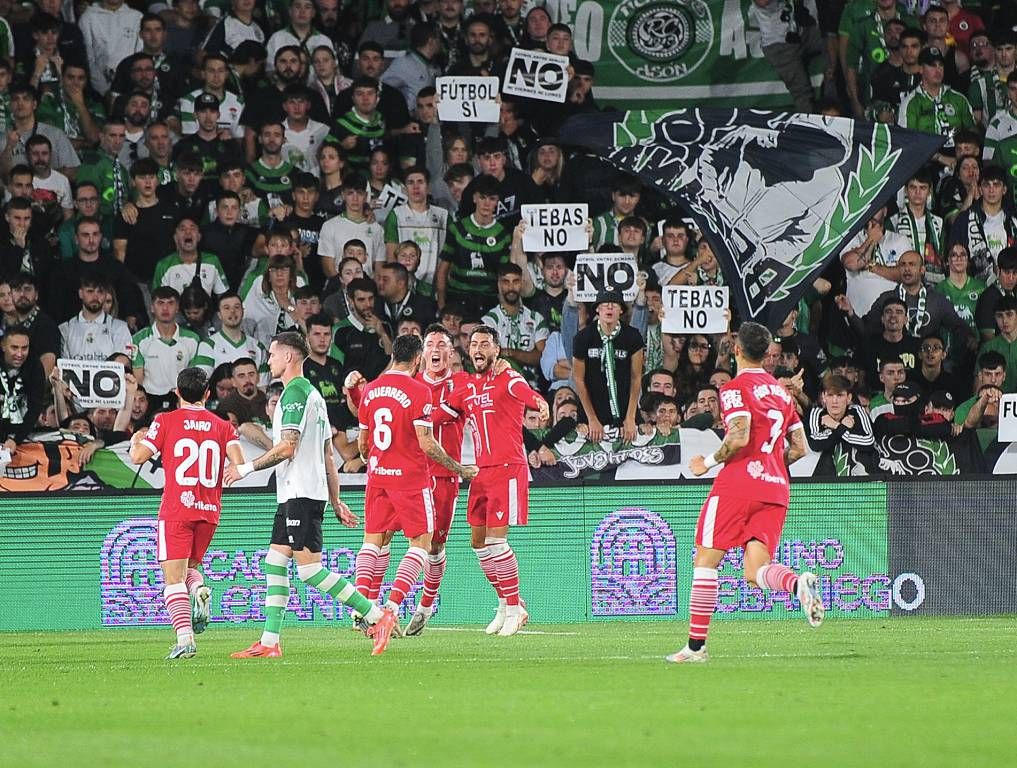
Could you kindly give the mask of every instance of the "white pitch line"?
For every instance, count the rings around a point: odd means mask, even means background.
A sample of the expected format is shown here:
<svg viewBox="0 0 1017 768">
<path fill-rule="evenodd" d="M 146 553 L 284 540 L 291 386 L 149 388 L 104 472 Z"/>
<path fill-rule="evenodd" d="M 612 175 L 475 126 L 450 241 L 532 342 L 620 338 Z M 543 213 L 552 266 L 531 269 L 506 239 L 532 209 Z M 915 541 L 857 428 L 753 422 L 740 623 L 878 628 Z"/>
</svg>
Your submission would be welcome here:
<svg viewBox="0 0 1017 768">
<path fill-rule="evenodd" d="M 533 630 L 520 630 L 515 634 L 527 635 L 564 636 L 578 636 L 582 633 L 576 632 L 564 632 Z M 429 631 L 461 632 L 478 633 L 485 632 L 481 629 L 468 627 L 429 627 Z"/>
</svg>

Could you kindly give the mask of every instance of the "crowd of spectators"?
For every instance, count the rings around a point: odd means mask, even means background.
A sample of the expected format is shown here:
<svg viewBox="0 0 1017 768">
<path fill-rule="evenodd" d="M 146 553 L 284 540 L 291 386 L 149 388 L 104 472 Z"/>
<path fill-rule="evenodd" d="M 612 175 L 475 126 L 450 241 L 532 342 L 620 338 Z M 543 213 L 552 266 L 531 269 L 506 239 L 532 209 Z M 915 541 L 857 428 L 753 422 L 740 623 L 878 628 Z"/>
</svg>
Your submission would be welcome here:
<svg viewBox="0 0 1017 768">
<path fill-rule="evenodd" d="M 470 369 L 462 345 L 479 322 L 497 329 L 504 359 L 549 396 L 551 421 L 528 414 L 527 447 L 533 464 L 554 462 L 553 444 L 575 430 L 593 440 L 669 440 L 678 426 L 722 430 L 717 390 L 734 375 L 733 333 L 684 337 L 661 332 L 663 285 L 724 285 L 725 277 L 707 239 L 673 203 L 581 149 L 559 143 L 559 128 L 572 115 L 598 112 L 595 66 L 575 53 L 572 29 L 541 4 L 510 0 L 356 0 L 195 0 L 14 3 L 0 0 L 0 174 L 5 192 L 0 234 L 0 441 L 10 451 L 34 432 L 61 428 L 91 439 L 89 450 L 118 441 L 173 404 L 177 371 L 198 364 L 212 374 L 211 406 L 261 445 L 280 391 L 268 374 L 266 347 L 278 331 L 305 332 L 311 351 L 305 373 L 325 397 L 345 471 L 362 470 L 342 383 L 352 370 L 372 379 L 387 366 L 392 338 L 440 323 L 460 341 L 456 366 Z M 1017 390 L 1017 30 L 1017 10 L 1008 2 L 962 7 L 958 0 L 754 0 L 749 19 L 759 28 L 763 53 L 786 84 L 796 109 L 892 123 L 945 136 L 946 144 L 865 227 L 783 322 L 763 365 L 792 392 L 823 469 L 848 455 L 854 466 L 876 471 L 874 443 L 881 433 L 947 437 L 995 424 L 1000 395 Z M 633 254 L 642 269 L 634 303 L 607 291 L 589 305 L 574 300 L 573 254 L 524 251 L 522 204 L 588 202 L 590 250 Z M 442 123 L 437 116 L 435 78 L 444 75 L 502 75 L 513 46 L 568 56 L 570 81 L 563 105 L 502 95 L 498 123 Z M 110 361 L 125 367 L 128 397 L 123 409 L 80 409 L 57 369 L 57 358 Z M 807 76 L 816 56 L 825 66 L 823 86 L 815 90 Z"/>
</svg>

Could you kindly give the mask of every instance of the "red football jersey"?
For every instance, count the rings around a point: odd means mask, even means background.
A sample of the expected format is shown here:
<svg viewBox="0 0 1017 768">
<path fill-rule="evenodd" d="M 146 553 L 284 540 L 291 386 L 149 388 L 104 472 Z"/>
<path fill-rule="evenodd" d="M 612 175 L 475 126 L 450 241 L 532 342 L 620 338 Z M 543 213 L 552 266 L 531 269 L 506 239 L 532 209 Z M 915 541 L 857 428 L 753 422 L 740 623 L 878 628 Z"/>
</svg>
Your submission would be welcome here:
<svg viewBox="0 0 1017 768">
<path fill-rule="evenodd" d="M 749 414 L 750 420 L 750 434 L 748 444 L 727 461 L 714 481 L 713 494 L 786 505 L 789 501 L 789 475 L 784 459 L 786 436 L 792 429 L 802 428 L 792 397 L 772 376 L 761 369 L 744 369 L 720 389 L 722 417 L 727 425 L 734 416 Z"/>
<path fill-rule="evenodd" d="M 522 423 L 526 407 L 536 408 L 541 398 L 515 370 L 508 370 L 496 376 L 460 373 L 456 375 L 452 392 L 447 398 L 449 407 L 465 415 L 473 436 L 476 464 L 481 467 L 527 464 L 522 435 Z"/>
<path fill-rule="evenodd" d="M 389 370 L 365 386 L 358 412 L 360 430 L 367 430 L 369 447 L 367 474 L 369 483 L 379 487 L 413 490 L 431 486 L 426 456 L 420 447 L 416 434 L 416 426 L 431 426 L 431 393 L 429 387 L 402 372 Z"/>
<path fill-rule="evenodd" d="M 435 438 L 450 457 L 457 461 L 461 460 L 464 426 L 464 419 L 460 417 L 449 421 L 435 422 L 433 427 Z M 432 409 L 435 413 L 447 399 L 453 388 L 453 377 L 450 372 L 443 378 L 433 381 L 426 373 L 420 372 L 416 378 L 430 388 Z M 428 467 L 432 476 L 439 476 L 452 477 L 457 475 L 444 467 L 428 460 Z"/>
<path fill-rule="evenodd" d="M 184 406 L 176 410 L 157 414 L 141 442 L 156 454 L 161 454 L 165 480 L 159 515 L 159 519 L 172 520 L 218 522 L 220 514 L 223 470 L 226 459 L 226 447 L 232 443 L 238 443 L 237 431 L 230 422 L 224 420 L 202 407 Z"/>
</svg>

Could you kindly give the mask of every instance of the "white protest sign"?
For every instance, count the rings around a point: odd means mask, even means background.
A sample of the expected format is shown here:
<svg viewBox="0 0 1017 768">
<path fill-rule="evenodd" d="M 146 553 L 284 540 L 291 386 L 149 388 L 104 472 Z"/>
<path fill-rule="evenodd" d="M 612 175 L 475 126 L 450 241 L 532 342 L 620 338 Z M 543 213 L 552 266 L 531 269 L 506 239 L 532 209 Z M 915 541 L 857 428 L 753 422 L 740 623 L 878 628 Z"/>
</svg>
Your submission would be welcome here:
<svg viewBox="0 0 1017 768">
<path fill-rule="evenodd" d="M 998 440 L 1003 443 L 1010 442 L 1017 442 L 1017 394 L 1004 394 L 1000 399 L 998 406 Z"/>
<path fill-rule="evenodd" d="M 125 371 L 122 364 L 103 361 L 88 361 L 69 359 L 59 359 L 57 363 L 62 378 L 69 388 L 76 404 L 82 408 L 93 408 L 98 407 L 120 409 L 124 405 L 126 398 Z"/>
<path fill-rule="evenodd" d="M 375 209 L 376 221 L 383 224 L 385 219 L 394 207 L 401 204 L 406 203 L 408 199 L 404 191 L 390 183 L 386 183 L 371 206 Z"/>
<path fill-rule="evenodd" d="M 589 239 L 585 229 L 588 218 L 588 205 L 583 202 L 573 204 L 521 205 L 521 215 L 527 226 L 523 234 L 523 249 L 530 252 L 585 251 L 589 246 Z"/>
<path fill-rule="evenodd" d="M 504 76 L 503 93 L 540 100 L 561 103 L 565 102 L 569 78 L 568 71 L 569 61 L 567 57 L 552 54 L 542 51 L 513 48 Z"/>
<path fill-rule="evenodd" d="M 714 334 L 727 332 L 728 326 L 729 289 L 725 287 L 711 286 L 685 286 L 669 285 L 664 287 L 662 298 L 664 313 L 661 329 L 664 333 L 677 334 Z"/>
<path fill-rule="evenodd" d="M 623 253 L 597 253 L 595 254 L 581 254 L 577 256 L 575 267 L 576 283 L 575 297 L 577 302 L 591 302 L 595 300 L 597 293 L 607 290 L 621 291 L 626 302 L 632 301 L 638 293 L 636 282 L 638 271 L 635 255 Z"/>
<path fill-rule="evenodd" d="M 500 83 L 497 77 L 451 76 L 437 78 L 436 85 L 439 119 L 443 121 L 498 123 L 501 110 L 497 101 Z"/>
</svg>

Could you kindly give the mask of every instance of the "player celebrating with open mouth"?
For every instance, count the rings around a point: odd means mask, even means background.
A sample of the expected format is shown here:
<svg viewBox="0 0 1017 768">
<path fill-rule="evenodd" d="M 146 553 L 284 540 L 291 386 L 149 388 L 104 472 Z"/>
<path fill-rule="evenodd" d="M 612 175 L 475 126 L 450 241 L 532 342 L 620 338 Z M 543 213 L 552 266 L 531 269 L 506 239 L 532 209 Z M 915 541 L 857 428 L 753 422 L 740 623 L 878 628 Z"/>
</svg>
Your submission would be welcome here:
<svg viewBox="0 0 1017 768">
<path fill-rule="evenodd" d="M 691 589 L 689 639 L 686 646 L 666 659 L 675 663 L 701 663 L 709 660 L 705 646 L 710 621 L 718 596 L 718 567 L 728 549 L 744 546 L 744 578 L 759 587 L 796 593 L 810 626 L 820 626 L 825 612 L 815 575 L 807 572 L 799 575 L 784 565 L 771 562 L 781 535 L 790 497 L 788 466 L 807 452 L 804 430 L 791 397 L 761 365 L 773 337 L 763 325 L 746 322 L 739 327 L 735 349 L 737 375 L 720 389 L 722 416 L 728 430 L 720 448 L 709 457 L 692 456 L 689 468 L 699 477 L 718 464 L 723 464 L 701 511 L 697 525 L 693 580 Z"/>
</svg>

